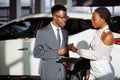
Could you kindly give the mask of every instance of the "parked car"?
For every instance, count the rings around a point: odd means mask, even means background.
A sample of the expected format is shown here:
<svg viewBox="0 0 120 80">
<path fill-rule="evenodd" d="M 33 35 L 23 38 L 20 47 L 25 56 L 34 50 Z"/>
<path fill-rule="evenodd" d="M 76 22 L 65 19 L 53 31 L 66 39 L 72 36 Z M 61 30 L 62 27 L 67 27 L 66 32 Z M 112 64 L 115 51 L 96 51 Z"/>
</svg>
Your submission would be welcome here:
<svg viewBox="0 0 120 80">
<path fill-rule="evenodd" d="M 52 19 L 50 14 L 44 13 L 45 14 L 40 14 L 30 15 L 13 20 L 5 24 L 0 26 L 0 62 L 1 66 L 0 67 L 0 75 L 39 75 L 38 71 L 41 60 L 39 59 L 34 58 L 33 55 L 34 42 L 35 42 L 36 31 L 41 28 L 48 24 Z M 72 43 L 79 48 L 83 47 L 86 48 L 90 43 L 96 31 L 96 29 L 93 29 L 91 22 L 91 14 L 85 13 L 68 13 L 69 18 L 66 25 L 65 24 L 65 29 L 67 29 L 69 33 L 69 43 Z M 114 44 L 114 48 L 112 52 L 112 58 L 113 56 L 112 64 L 114 65 L 116 78 L 120 78 L 120 70 L 119 72 L 120 64 L 119 60 L 120 54 L 119 55 L 120 49 L 120 45 L 118 44 Z M 115 39 L 116 38 L 120 38 L 120 33 L 116 32 L 114 32 Z M 70 57 L 80 57 L 77 55 L 71 55 L 74 53 L 70 52 Z"/>
</svg>

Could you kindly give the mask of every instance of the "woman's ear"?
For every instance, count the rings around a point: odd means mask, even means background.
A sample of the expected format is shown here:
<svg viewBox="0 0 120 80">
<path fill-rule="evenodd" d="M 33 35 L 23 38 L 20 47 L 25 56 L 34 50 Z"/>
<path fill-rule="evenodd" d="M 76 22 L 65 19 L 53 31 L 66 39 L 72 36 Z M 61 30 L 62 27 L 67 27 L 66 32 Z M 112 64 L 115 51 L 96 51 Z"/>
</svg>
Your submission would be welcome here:
<svg viewBox="0 0 120 80">
<path fill-rule="evenodd" d="M 101 18 L 102 23 L 106 23 L 105 19 L 103 18 Z"/>
</svg>

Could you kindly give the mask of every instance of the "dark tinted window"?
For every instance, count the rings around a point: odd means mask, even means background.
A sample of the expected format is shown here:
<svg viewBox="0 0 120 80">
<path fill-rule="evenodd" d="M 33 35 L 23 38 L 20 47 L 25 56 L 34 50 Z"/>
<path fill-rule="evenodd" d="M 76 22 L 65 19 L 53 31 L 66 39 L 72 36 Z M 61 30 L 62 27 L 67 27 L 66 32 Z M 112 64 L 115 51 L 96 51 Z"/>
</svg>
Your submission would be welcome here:
<svg viewBox="0 0 120 80">
<path fill-rule="evenodd" d="M 15 22 L 5 26 L 4 27 L 0 29 L 0 37 L 1 41 L 3 39 L 12 39 L 21 38 L 26 36 L 29 34 L 25 34 L 25 30 L 26 31 L 30 28 L 31 24 L 29 21 L 22 21 L 24 22 L 20 21 L 22 22 Z"/>
<path fill-rule="evenodd" d="M 68 19 L 66 26 L 65 24 L 65 29 L 67 29 L 69 33 L 69 35 L 72 35 L 87 29 L 92 27 L 91 20 L 87 20 L 79 19 L 71 18 L 73 19 Z"/>
<path fill-rule="evenodd" d="M 0 40 L 14 39 L 21 38 L 31 38 L 35 37 L 36 33 L 37 30 L 49 24 L 52 19 L 53 18 L 47 18 L 43 17 L 45 18 L 34 18 L 28 19 L 21 21 L 17 22 L 17 21 L 7 25 L 1 28 L 0 29 Z M 65 29 L 67 29 L 69 33 L 69 35 L 75 34 L 82 31 L 87 29 L 91 27 L 91 22 L 90 20 L 86 20 L 78 19 L 77 19 L 72 18 L 68 19 L 66 26 L 65 24 Z"/>
<path fill-rule="evenodd" d="M 110 27 L 111 31 L 118 33 L 120 33 L 120 16 L 114 16 L 116 17 L 112 17 L 112 24 L 111 22 Z"/>
<path fill-rule="evenodd" d="M 14 39 L 21 38 L 30 38 L 35 37 L 36 30 L 42 27 L 47 25 L 51 20 L 51 18 L 31 18 L 33 19 L 29 19 L 17 22 L 17 21 L 10 24 L 3 26 L 5 27 L 0 28 L 0 40 Z"/>
</svg>

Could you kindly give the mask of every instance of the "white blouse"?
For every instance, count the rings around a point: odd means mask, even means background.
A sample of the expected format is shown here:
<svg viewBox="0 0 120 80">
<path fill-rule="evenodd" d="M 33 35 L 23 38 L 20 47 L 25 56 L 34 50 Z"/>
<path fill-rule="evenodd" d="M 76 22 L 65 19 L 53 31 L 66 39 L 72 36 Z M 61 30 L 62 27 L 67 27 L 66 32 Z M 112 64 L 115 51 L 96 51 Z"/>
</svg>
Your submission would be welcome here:
<svg viewBox="0 0 120 80">
<path fill-rule="evenodd" d="M 82 57 L 90 59 L 91 68 L 90 71 L 90 75 L 89 80 L 96 80 L 95 78 L 97 78 L 97 80 L 110 80 L 114 80 L 114 70 L 110 62 L 111 58 L 110 55 L 113 45 L 109 46 L 104 44 L 101 39 L 101 34 L 104 32 L 108 32 L 109 30 L 108 25 L 103 28 L 104 29 L 99 29 L 92 42 L 91 43 L 90 48 L 89 50 L 81 49 L 78 50 L 78 54 Z"/>
<path fill-rule="evenodd" d="M 110 61 L 111 59 L 110 55 L 113 45 L 111 45 L 109 46 L 104 44 L 101 39 L 101 34 L 104 32 L 108 32 L 109 30 L 108 25 L 106 26 L 102 29 L 99 29 L 95 36 L 90 45 L 90 49 L 89 50 L 81 49 L 80 49 L 76 52 L 82 57 L 93 60 L 105 60 Z"/>
</svg>

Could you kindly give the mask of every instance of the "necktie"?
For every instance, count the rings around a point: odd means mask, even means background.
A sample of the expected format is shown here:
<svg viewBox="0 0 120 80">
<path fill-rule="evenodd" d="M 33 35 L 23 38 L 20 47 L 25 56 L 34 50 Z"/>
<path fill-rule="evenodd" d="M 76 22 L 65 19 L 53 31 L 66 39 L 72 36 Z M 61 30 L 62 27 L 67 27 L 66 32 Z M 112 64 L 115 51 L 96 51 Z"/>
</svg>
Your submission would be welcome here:
<svg viewBox="0 0 120 80">
<path fill-rule="evenodd" d="M 59 29 L 57 29 L 57 38 L 59 46 L 60 47 L 61 40 L 60 37 Z"/>
</svg>

